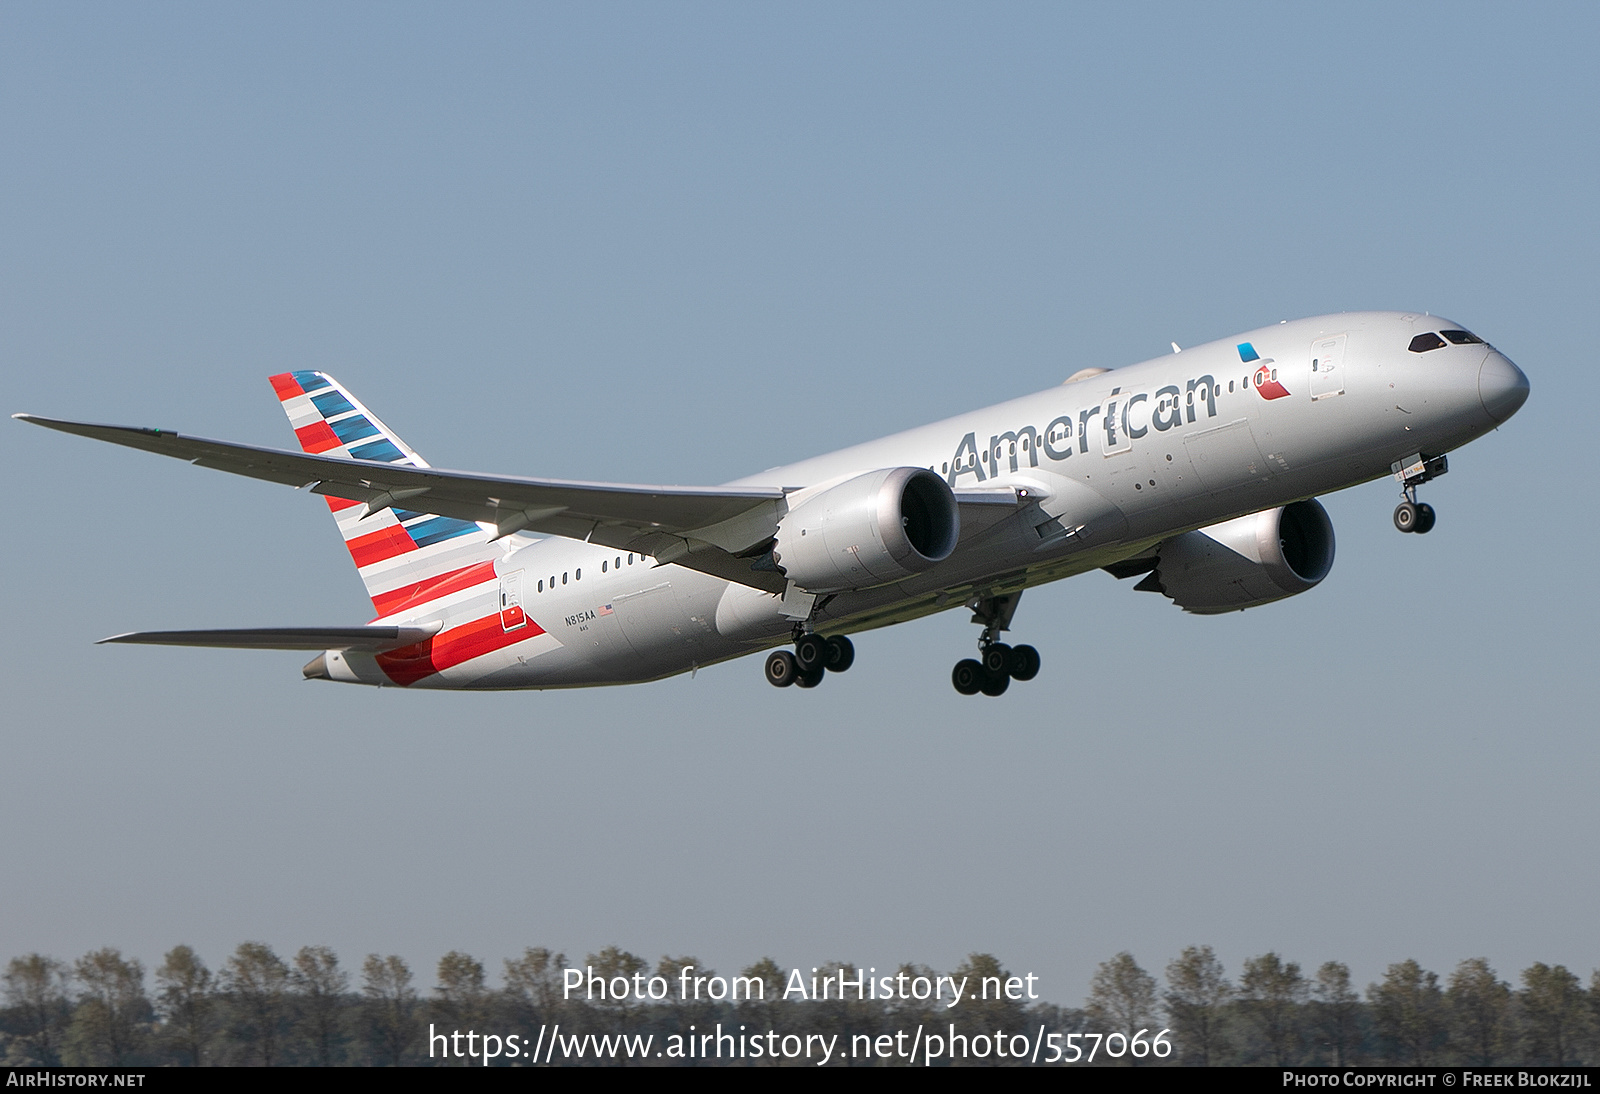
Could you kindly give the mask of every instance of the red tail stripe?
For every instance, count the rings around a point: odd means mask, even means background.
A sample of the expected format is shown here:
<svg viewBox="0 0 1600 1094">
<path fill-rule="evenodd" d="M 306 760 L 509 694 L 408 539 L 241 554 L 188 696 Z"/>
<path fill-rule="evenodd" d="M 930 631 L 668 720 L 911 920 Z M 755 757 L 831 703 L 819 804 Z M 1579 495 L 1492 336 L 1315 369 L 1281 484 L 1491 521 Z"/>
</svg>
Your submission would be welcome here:
<svg viewBox="0 0 1600 1094">
<path fill-rule="evenodd" d="M 374 594 L 372 600 L 380 618 L 415 604 L 439 598 L 496 579 L 495 562 L 485 561 L 381 593 Z"/>
<path fill-rule="evenodd" d="M 292 373 L 284 373 L 271 376 L 269 380 L 281 402 L 305 393 L 294 379 Z"/>
<path fill-rule="evenodd" d="M 527 625 L 511 632 L 504 631 L 498 612 L 491 615 L 440 633 L 420 643 L 376 656 L 376 661 L 388 677 L 397 684 L 405 686 L 454 666 L 544 633 L 543 629 L 530 619 Z"/>
<path fill-rule="evenodd" d="M 295 430 L 296 435 L 304 451 L 311 454 L 318 454 L 339 446 L 342 443 L 325 421 L 320 419 L 308 425 Z"/>
<path fill-rule="evenodd" d="M 400 525 L 392 525 L 369 534 L 348 540 L 347 546 L 358 569 L 417 549 L 415 543 Z"/>
<path fill-rule="evenodd" d="M 362 503 L 355 500 L 340 498 L 329 496 L 326 499 L 330 509 L 334 514 Z"/>
</svg>

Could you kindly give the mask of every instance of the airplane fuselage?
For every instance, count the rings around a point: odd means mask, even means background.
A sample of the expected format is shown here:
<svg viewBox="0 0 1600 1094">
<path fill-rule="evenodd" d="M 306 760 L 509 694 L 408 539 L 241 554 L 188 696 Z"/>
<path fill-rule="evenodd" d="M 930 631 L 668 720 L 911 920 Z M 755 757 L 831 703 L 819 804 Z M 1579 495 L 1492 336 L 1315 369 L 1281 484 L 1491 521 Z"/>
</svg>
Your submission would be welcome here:
<svg viewBox="0 0 1600 1094">
<path fill-rule="evenodd" d="M 1386 476 L 1416 457 L 1437 457 L 1496 428 L 1519 407 L 1528 387 L 1520 371 L 1487 343 L 1440 340 L 1434 332 L 1460 330 L 1457 324 L 1423 315 L 1377 312 L 1325 316 L 1278 324 L 1115 370 L 1095 370 L 1057 387 L 729 483 L 784 489 L 788 508 L 856 475 L 886 467 L 923 467 L 942 477 L 965 503 L 959 543 L 949 558 L 898 582 L 823 596 L 809 622 L 820 633 L 843 635 L 910 619 L 1116 563 L 1185 532 Z M 479 583 L 381 617 L 378 623 L 438 626 L 439 639 L 463 642 L 453 663 L 410 671 L 403 656 L 330 650 L 317 674 L 349 682 L 488 689 L 588 686 L 656 679 L 789 642 L 796 624 L 776 594 L 626 551 L 570 539 L 510 535 L 496 543 L 501 553 Z M 1425 351 L 1413 348 L 1423 334 L 1442 344 Z"/>
</svg>

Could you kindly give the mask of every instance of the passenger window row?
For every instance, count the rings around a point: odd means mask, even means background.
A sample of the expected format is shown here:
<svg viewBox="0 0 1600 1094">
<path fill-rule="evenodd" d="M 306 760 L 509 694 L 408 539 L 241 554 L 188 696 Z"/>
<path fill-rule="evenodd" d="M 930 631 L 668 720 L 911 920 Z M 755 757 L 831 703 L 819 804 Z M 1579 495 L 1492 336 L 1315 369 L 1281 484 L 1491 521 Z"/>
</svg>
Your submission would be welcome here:
<svg viewBox="0 0 1600 1094">
<path fill-rule="evenodd" d="M 551 575 L 548 580 L 542 579 L 537 582 L 537 591 L 542 594 L 548 587 L 551 592 L 556 588 L 557 580 L 556 575 Z M 623 555 L 617 555 L 613 563 L 609 560 L 603 560 L 601 568 L 603 574 L 613 567 L 620 571 L 624 564 Z M 567 585 L 570 577 L 572 581 L 581 580 L 581 567 L 569 572 L 563 572 L 560 576 L 560 585 Z M 626 556 L 626 565 L 631 566 L 635 563 L 635 555 L 631 553 Z M 640 555 L 639 560 L 641 564 L 645 561 L 646 556 Z"/>
</svg>

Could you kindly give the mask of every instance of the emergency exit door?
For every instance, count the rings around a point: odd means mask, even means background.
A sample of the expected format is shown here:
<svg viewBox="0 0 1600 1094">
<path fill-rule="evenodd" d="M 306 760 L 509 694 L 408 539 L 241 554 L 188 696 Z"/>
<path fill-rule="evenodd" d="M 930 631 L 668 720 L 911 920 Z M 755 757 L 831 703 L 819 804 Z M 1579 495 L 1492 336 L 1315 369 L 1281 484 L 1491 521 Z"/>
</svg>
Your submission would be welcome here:
<svg viewBox="0 0 1600 1094">
<path fill-rule="evenodd" d="M 523 571 L 519 570 L 500 576 L 500 614 L 503 630 L 508 632 L 524 627 L 528 621 L 522 605 L 522 583 Z"/>
</svg>

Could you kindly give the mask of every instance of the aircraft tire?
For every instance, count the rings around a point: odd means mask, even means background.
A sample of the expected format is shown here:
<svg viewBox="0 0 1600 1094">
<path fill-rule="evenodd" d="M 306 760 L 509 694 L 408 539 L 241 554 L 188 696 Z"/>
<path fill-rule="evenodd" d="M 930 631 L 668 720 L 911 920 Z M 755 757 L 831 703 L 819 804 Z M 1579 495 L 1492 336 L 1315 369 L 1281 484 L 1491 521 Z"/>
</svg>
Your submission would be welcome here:
<svg viewBox="0 0 1600 1094">
<path fill-rule="evenodd" d="M 1003 673 L 986 675 L 980 690 L 987 696 L 996 697 L 1002 694 L 1008 689 L 1011 679 L 1009 675 Z"/>
<path fill-rule="evenodd" d="M 831 672 L 845 672 L 852 666 L 855 655 L 853 644 L 847 637 L 839 635 L 827 638 L 826 645 L 825 669 Z"/>
<path fill-rule="evenodd" d="M 978 661 L 969 658 L 958 661 L 952 672 L 952 684 L 961 695 L 975 695 L 980 691 L 985 678 L 982 666 Z"/>
<path fill-rule="evenodd" d="M 827 642 L 822 636 L 815 634 L 808 634 L 801 637 L 796 643 L 794 657 L 802 673 L 820 672 L 825 669 L 828 656 Z"/>
<path fill-rule="evenodd" d="M 786 650 L 779 650 L 771 654 L 765 663 L 765 675 L 768 682 L 777 687 L 787 687 L 795 683 L 800 673 L 793 654 Z"/>
<path fill-rule="evenodd" d="M 1394 511 L 1393 520 L 1396 528 L 1403 533 L 1410 533 L 1416 531 L 1420 518 L 1419 507 L 1408 500 L 1399 504 Z"/>
<path fill-rule="evenodd" d="M 798 687 L 807 689 L 814 688 L 820 684 L 825 674 L 825 670 L 820 668 L 812 672 L 801 671 L 796 674 L 795 682 Z"/>
<path fill-rule="evenodd" d="M 995 642 L 986 647 L 982 654 L 982 664 L 985 671 L 989 676 L 1009 677 L 1009 667 L 1011 663 L 1012 648 L 1004 643 Z"/>
<path fill-rule="evenodd" d="M 1432 506 L 1426 503 L 1419 503 L 1417 507 L 1418 511 L 1418 522 L 1415 530 L 1417 534 L 1425 534 L 1432 530 L 1436 522 L 1436 512 Z"/>
<path fill-rule="evenodd" d="M 1019 681 L 1027 681 L 1033 679 L 1039 672 L 1041 665 L 1040 655 L 1034 647 L 1025 644 L 1014 647 L 1011 651 L 1007 667 L 1010 677 Z"/>
</svg>

